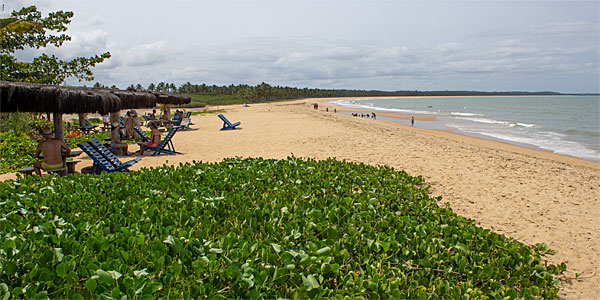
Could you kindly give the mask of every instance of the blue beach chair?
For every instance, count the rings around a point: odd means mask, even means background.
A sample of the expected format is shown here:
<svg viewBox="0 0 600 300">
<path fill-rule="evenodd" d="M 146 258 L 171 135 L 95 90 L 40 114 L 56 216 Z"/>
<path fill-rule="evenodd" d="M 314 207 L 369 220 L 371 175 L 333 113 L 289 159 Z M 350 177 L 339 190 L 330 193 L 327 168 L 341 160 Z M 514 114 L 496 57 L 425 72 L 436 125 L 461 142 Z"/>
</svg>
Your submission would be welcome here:
<svg viewBox="0 0 600 300">
<path fill-rule="evenodd" d="M 121 162 L 110 150 L 110 149 L 103 145 L 98 139 L 93 139 L 87 142 L 102 155 L 107 160 L 115 167 L 116 171 L 128 171 L 127 169 L 133 165 L 141 160 L 141 158 L 137 158 L 130 160 L 126 162 Z"/>
<path fill-rule="evenodd" d="M 241 124 L 241 122 L 237 122 L 232 124 L 223 114 L 219 114 L 218 117 L 224 122 L 221 130 L 227 130 L 231 129 L 232 130 L 234 129 Z"/>
<path fill-rule="evenodd" d="M 134 126 L 134 130 L 141 138 L 143 143 L 144 142 L 151 142 L 150 138 L 137 126 Z"/>
<path fill-rule="evenodd" d="M 116 172 L 122 172 L 124 171 L 129 172 L 128 168 L 142 159 L 139 158 L 128 161 L 124 163 L 122 162 L 112 155 L 114 158 L 107 157 L 104 153 L 100 151 L 95 147 L 89 142 L 95 141 L 94 143 L 100 144 L 103 148 L 108 149 L 102 145 L 98 140 L 92 140 L 86 143 L 82 143 L 78 144 L 81 150 L 89 156 L 93 161 L 92 172 L 96 174 L 100 173 L 100 171 L 105 171 L 109 173 Z"/>
<path fill-rule="evenodd" d="M 172 138 L 177 131 L 177 130 L 181 128 L 179 126 L 175 126 L 170 129 L 164 139 L 161 140 L 160 144 L 156 147 L 154 147 L 142 144 L 141 146 L 145 149 L 153 150 L 155 152 L 151 155 L 154 156 L 162 153 L 171 155 L 180 154 L 182 153 L 176 152 L 174 146 L 172 142 Z"/>
</svg>

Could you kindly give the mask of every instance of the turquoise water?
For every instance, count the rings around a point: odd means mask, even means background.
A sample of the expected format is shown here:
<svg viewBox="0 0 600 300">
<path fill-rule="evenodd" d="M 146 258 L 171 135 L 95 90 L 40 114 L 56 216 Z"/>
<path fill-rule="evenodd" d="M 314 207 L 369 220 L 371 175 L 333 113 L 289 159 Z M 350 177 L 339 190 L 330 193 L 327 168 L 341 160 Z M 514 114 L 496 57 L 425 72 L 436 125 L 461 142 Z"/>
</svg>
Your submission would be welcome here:
<svg viewBox="0 0 600 300">
<path fill-rule="evenodd" d="M 547 150 L 557 153 L 570 155 L 593 161 L 600 161 L 600 96 L 524 96 L 490 97 L 411 97 L 387 99 L 338 100 L 334 102 L 343 106 L 378 111 L 387 111 L 415 115 L 433 115 L 446 127 L 459 132 Z"/>
</svg>

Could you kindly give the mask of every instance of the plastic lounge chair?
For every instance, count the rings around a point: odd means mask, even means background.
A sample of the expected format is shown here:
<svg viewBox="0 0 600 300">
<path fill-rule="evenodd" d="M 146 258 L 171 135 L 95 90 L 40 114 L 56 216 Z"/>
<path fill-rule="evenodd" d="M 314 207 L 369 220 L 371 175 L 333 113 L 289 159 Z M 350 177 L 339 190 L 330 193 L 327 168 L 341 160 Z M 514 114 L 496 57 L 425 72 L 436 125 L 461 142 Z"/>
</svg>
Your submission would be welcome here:
<svg viewBox="0 0 600 300">
<path fill-rule="evenodd" d="M 95 129 L 99 126 L 91 124 L 86 118 L 84 121 L 84 125 L 83 127 L 79 126 L 73 126 L 76 128 L 82 131 L 87 134 L 88 133 L 92 131 L 97 132 L 98 132 L 98 129 Z"/>
<path fill-rule="evenodd" d="M 142 114 L 142 125 L 147 126 L 148 126 L 148 122 L 150 119 L 150 117 L 149 116 L 144 114 L 143 116 Z"/>
<path fill-rule="evenodd" d="M 183 114 L 181 113 L 177 113 L 173 115 L 173 119 L 171 120 L 173 125 L 176 126 L 180 126 L 180 124 L 182 120 Z"/>
<path fill-rule="evenodd" d="M 87 130 L 89 131 L 94 130 L 92 131 L 98 132 L 98 129 L 95 129 L 99 126 L 98 125 L 94 125 L 90 123 L 87 119 L 84 119 L 84 126 L 89 129 Z"/>
<path fill-rule="evenodd" d="M 221 130 L 227 130 L 231 129 L 232 130 L 234 129 L 241 124 L 241 122 L 237 122 L 232 124 L 223 114 L 219 114 L 218 117 L 222 119 L 220 120 L 223 120 L 223 126 Z"/>
<path fill-rule="evenodd" d="M 134 126 L 134 130 L 141 138 L 143 143 L 147 142 L 151 142 L 150 138 L 137 126 Z"/>
<path fill-rule="evenodd" d="M 189 126 L 190 125 L 194 125 L 191 121 L 191 117 L 192 113 L 193 112 L 189 111 L 185 113 L 184 118 L 189 118 L 190 120 Z"/>
<path fill-rule="evenodd" d="M 181 130 L 185 130 L 190 129 L 191 119 L 189 118 L 186 118 L 182 119 L 182 120 L 180 124 Z"/>
<path fill-rule="evenodd" d="M 97 139 L 93 139 L 87 142 L 93 148 L 107 161 L 114 167 L 114 171 L 120 171 L 118 172 L 126 171 L 130 171 L 127 169 L 142 159 L 140 158 L 136 158 L 125 162 L 121 162 L 110 150 L 110 149 L 105 146 L 99 141 Z"/>
<path fill-rule="evenodd" d="M 180 153 L 175 151 L 175 149 L 171 139 L 180 127 L 179 126 L 175 126 L 170 129 L 164 139 L 161 140 L 160 144 L 156 147 L 154 147 L 142 144 L 141 146 L 145 149 L 153 150 L 155 152 L 151 155 L 154 156 L 163 153 L 171 155 L 178 154 L 182 154 Z"/>
<path fill-rule="evenodd" d="M 118 171 L 114 164 L 110 162 L 108 158 L 103 155 L 97 150 L 88 143 L 80 143 L 78 145 L 80 149 L 90 157 L 93 161 L 92 169 L 92 173 L 99 174 L 102 170 L 109 173 Z"/>
</svg>

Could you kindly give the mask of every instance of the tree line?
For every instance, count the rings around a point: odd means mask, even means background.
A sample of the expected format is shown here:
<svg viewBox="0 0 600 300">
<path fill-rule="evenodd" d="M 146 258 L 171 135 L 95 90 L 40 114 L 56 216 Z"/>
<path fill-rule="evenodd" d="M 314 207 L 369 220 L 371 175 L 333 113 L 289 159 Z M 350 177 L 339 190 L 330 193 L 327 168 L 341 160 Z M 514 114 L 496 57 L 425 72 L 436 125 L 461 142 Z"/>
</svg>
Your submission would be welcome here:
<svg viewBox="0 0 600 300">
<path fill-rule="evenodd" d="M 248 100 L 250 102 L 266 102 L 287 99 L 314 98 L 341 97 L 356 97 L 401 96 L 481 96 L 504 95 L 556 95 L 561 93 L 547 91 L 537 92 L 524 92 L 520 91 L 498 92 L 468 91 L 429 91 L 407 90 L 391 91 L 369 90 L 331 89 L 306 88 L 301 88 L 285 86 L 273 86 L 264 82 L 255 86 L 244 84 L 235 85 L 231 84 L 222 86 L 202 84 L 194 84 L 187 82 L 177 87 L 174 83 L 159 82 L 159 84 L 151 83 L 145 88 L 140 84 L 132 84 L 127 88 L 128 90 L 149 91 L 186 94 L 213 95 L 235 95 Z M 93 87 L 106 87 L 97 82 Z M 117 88 L 113 86 L 110 88 Z"/>
</svg>

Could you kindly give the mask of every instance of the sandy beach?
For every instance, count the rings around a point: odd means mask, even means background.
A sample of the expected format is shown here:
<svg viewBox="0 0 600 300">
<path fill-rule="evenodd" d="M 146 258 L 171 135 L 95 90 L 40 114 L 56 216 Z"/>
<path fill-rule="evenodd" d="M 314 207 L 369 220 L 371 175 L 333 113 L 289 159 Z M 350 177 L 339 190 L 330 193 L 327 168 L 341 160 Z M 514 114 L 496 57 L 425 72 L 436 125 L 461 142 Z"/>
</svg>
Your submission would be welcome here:
<svg viewBox="0 0 600 300">
<path fill-rule="evenodd" d="M 254 104 L 249 107 L 236 106 L 220 107 L 231 122 L 242 121 L 241 129 L 232 131 L 220 131 L 223 122 L 213 113 L 192 116 L 192 130 L 178 132 L 173 139 L 174 147 L 183 155 L 151 157 L 149 152 L 132 169 L 196 161 L 216 162 L 228 157 L 249 157 L 282 158 L 290 156 L 324 159 L 331 157 L 374 165 L 387 165 L 414 175 L 422 175 L 431 186 L 432 195 L 444 197 L 442 202 L 449 202 L 453 210 L 460 215 L 476 220 L 479 225 L 512 237 L 527 244 L 545 243 L 557 253 L 546 257 L 550 263 L 567 262 L 568 271 L 562 278 L 560 297 L 567 299 L 600 299 L 600 208 L 600 164 L 573 157 L 476 138 L 445 131 L 414 128 L 395 122 L 348 116 L 340 113 L 350 111 L 322 100 L 309 99 L 296 101 L 266 104 Z M 91 165 L 91 160 L 82 154 L 77 169 Z M 1 180 L 14 178 L 14 174 L 0 175 Z M 312 104 L 319 100 L 319 110 L 313 110 Z M 407 116 L 386 114 L 386 117 L 407 118 Z M 424 117 L 418 122 L 426 122 L 428 118 Z M 138 147 L 134 145 L 129 149 L 135 151 Z"/>
</svg>

